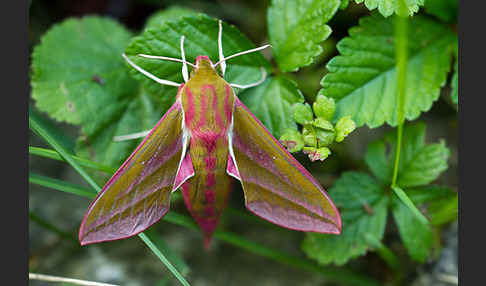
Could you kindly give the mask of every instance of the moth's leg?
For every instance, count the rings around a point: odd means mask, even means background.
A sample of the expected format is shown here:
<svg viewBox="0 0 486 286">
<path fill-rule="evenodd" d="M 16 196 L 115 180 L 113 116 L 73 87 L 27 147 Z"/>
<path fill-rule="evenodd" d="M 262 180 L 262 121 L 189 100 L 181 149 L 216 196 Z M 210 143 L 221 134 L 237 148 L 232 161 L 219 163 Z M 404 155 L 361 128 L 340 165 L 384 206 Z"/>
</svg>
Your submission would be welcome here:
<svg viewBox="0 0 486 286">
<path fill-rule="evenodd" d="M 222 76 L 224 76 L 226 68 L 226 64 L 223 53 L 222 42 L 222 22 L 220 19 L 218 22 L 219 27 L 218 38 L 218 45 L 219 59 L 220 67 L 222 72 Z M 217 65 L 216 63 L 215 67 Z"/>
<path fill-rule="evenodd" d="M 241 85 L 232 83 L 230 83 L 230 86 L 243 89 L 253 87 L 258 85 L 262 83 L 263 83 L 266 78 L 267 73 L 266 72 L 265 68 L 261 67 L 261 72 L 262 76 L 260 80 L 256 82 L 249 84 L 245 85 Z"/>
<path fill-rule="evenodd" d="M 146 71 L 134 63 L 123 53 L 122 55 L 127 62 L 134 68 L 146 76 L 159 83 L 163 85 L 166 85 L 179 87 L 182 84 L 174 82 L 168 80 L 160 79 L 154 75 Z"/>
<path fill-rule="evenodd" d="M 183 44 L 184 42 L 184 36 L 181 36 L 180 46 L 181 50 L 181 55 L 183 63 L 182 69 L 182 73 L 184 81 L 187 82 L 189 78 L 188 73 L 187 63 L 186 62 L 184 48 Z"/>
<path fill-rule="evenodd" d="M 122 141 L 130 140 L 140 138 L 147 136 L 150 132 L 152 130 L 148 130 L 140 132 L 130 134 L 115 136 L 113 137 L 113 141 L 117 142 Z"/>
</svg>

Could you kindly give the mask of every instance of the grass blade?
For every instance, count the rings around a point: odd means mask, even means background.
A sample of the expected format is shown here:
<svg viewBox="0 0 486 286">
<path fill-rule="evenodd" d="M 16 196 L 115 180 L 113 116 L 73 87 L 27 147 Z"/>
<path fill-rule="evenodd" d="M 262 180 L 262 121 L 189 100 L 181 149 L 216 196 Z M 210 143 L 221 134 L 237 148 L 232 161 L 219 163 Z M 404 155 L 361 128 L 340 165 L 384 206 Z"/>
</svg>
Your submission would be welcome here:
<svg viewBox="0 0 486 286">
<path fill-rule="evenodd" d="M 96 193 L 93 189 L 86 188 L 65 182 L 64 181 L 48 177 L 36 174 L 31 172 L 29 175 L 29 182 L 32 183 L 50 188 L 77 195 L 84 197 L 90 198 L 94 198 Z"/>
<path fill-rule="evenodd" d="M 75 161 L 81 166 L 100 171 L 112 174 L 116 171 L 116 168 L 111 167 L 103 165 L 99 163 L 89 160 L 70 154 L 71 158 Z M 60 161 L 65 161 L 59 153 L 54 150 L 39 147 L 29 146 L 29 154 L 35 155 Z"/>
<path fill-rule="evenodd" d="M 428 224 L 428 220 L 425 217 L 418 209 L 411 200 L 401 188 L 397 186 L 393 186 L 392 189 L 394 192 L 398 197 L 411 211 L 419 220 L 425 224 Z"/>
</svg>

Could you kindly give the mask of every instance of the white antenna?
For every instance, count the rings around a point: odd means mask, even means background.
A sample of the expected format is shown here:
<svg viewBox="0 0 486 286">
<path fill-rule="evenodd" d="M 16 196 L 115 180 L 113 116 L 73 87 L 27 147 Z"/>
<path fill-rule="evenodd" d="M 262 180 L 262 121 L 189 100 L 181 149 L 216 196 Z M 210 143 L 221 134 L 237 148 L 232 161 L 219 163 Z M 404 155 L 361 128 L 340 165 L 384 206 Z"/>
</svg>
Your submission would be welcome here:
<svg viewBox="0 0 486 286">
<path fill-rule="evenodd" d="M 226 68 L 226 65 L 223 53 L 222 42 L 222 22 L 220 19 L 218 22 L 219 27 L 218 38 L 218 46 L 219 58 L 219 62 L 217 63 L 221 63 L 220 69 L 221 67 L 222 75 L 224 76 Z M 216 67 L 217 64 L 213 66 L 213 68 Z"/>
<path fill-rule="evenodd" d="M 122 55 L 127 62 L 134 68 L 138 71 L 155 81 L 163 85 L 166 85 L 179 87 L 181 84 L 174 82 L 166 80 L 160 79 L 154 75 L 146 71 L 134 63 L 123 53 Z"/>
<path fill-rule="evenodd" d="M 269 44 L 256 48 L 240 52 L 227 57 L 220 60 L 215 64 L 214 63 L 213 68 L 220 64 L 224 63 L 226 60 L 237 57 L 243 55 L 258 51 L 262 50 L 266 48 L 271 47 L 271 45 Z"/>
<path fill-rule="evenodd" d="M 188 76 L 188 70 L 185 57 L 184 48 L 183 43 L 184 45 L 184 36 L 181 36 L 180 46 L 181 50 L 181 55 L 183 63 L 182 69 L 182 73 L 184 81 L 187 82 L 189 77 Z"/>
</svg>

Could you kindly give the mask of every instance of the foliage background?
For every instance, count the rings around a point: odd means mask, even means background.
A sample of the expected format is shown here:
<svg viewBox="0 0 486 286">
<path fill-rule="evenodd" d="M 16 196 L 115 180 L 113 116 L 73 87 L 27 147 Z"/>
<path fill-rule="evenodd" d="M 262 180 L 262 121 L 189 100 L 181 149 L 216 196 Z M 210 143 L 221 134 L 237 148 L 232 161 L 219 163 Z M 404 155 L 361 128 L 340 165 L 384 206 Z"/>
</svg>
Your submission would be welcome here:
<svg viewBox="0 0 486 286">
<path fill-rule="evenodd" d="M 131 285 L 179 285 L 166 269 L 137 238 L 81 248 L 73 238 L 90 200 L 31 184 L 29 194 L 30 223 L 29 228 L 30 254 L 29 265 L 30 271 L 55 275 Z M 434 229 L 431 237 L 419 239 L 430 241 L 432 253 L 415 254 L 416 259 L 412 259 L 401 239 L 399 230 L 392 217 L 398 215 L 411 216 L 407 209 L 390 213 L 385 221 L 383 244 L 398 257 L 400 268 L 395 270 L 377 251 L 349 260 L 342 257 L 352 256 L 351 250 L 334 256 L 319 256 L 319 243 L 312 243 L 313 236 L 274 227 L 251 217 L 242 216 L 245 212 L 241 190 L 234 190 L 230 204 L 237 212 L 227 211 L 221 223 L 221 228 L 248 239 L 294 255 L 303 259 L 309 259 L 302 250 L 316 253 L 316 260 L 327 263 L 333 261 L 339 264 L 347 262 L 344 267 L 325 266 L 321 269 L 346 269 L 385 283 L 428 285 L 439 284 L 438 271 L 457 275 L 457 253 L 453 253 L 457 243 L 457 235 L 454 221 Z M 187 268 L 181 268 L 192 285 L 296 285 L 347 285 L 343 282 L 330 281 L 323 276 L 258 256 L 216 239 L 209 254 L 202 247 L 201 238 L 198 232 L 162 221 L 153 227 L 154 234 L 161 239 L 158 246 L 166 245 L 184 261 Z M 146 20 L 157 11 L 175 4 L 200 11 L 234 25 L 256 45 L 269 42 L 267 31 L 267 10 L 271 1 L 162 1 L 141 0 L 137 1 L 32 1 L 30 8 L 30 52 L 40 42 L 40 38 L 55 24 L 68 18 L 90 15 L 110 16 L 136 34 L 146 25 Z M 348 136 L 344 142 L 333 146 L 333 154 L 323 162 L 310 162 L 301 151 L 294 154 L 328 191 L 353 176 L 369 176 L 374 173 L 378 180 L 381 172 L 368 169 L 366 159 L 368 143 L 376 144 L 388 132 L 396 133 L 394 128 L 384 125 L 379 128 L 360 127 Z M 296 81 L 306 101 L 311 103 L 321 88 L 320 81 L 328 72 L 327 62 L 351 45 L 336 48 L 336 43 L 349 35 L 349 28 L 359 25 L 359 19 L 371 14 L 364 4 L 351 1 L 346 9 L 337 11 L 327 24 L 333 30 L 329 38 L 321 44 L 323 52 L 311 64 L 288 76 Z M 437 92 L 438 99 L 427 112 L 421 114 L 420 119 L 426 126 L 426 143 L 436 143 L 443 139 L 449 151 L 446 169 L 433 184 L 457 190 L 457 109 L 450 95 L 457 86 L 447 84 Z M 31 155 L 29 164 L 31 172 L 89 187 L 67 164 Z M 61 130 L 66 138 L 76 138 L 81 130 L 72 125 L 53 121 L 43 114 L 44 118 Z M 104 153 L 105 158 L 96 158 L 100 162 L 112 162 L 120 159 L 118 150 Z M 29 145 L 50 148 L 42 139 L 32 133 Z M 172 210 L 187 215 L 184 204 L 172 204 Z M 293 70 L 292 62 L 285 62 L 279 70 Z M 69 148 L 74 149 L 75 141 L 63 140 Z M 440 19 L 447 21 L 452 16 L 442 12 Z M 110 138 L 115 131 L 104 130 L 105 137 Z M 69 45 L 68 39 L 59 38 L 59 44 Z M 433 55 L 441 56 L 440 45 Z M 143 123 L 149 126 L 156 116 Z M 447 83 L 453 77 L 452 73 L 447 73 Z M 103 177 L 98 174 L 96 179 L 103 183 Z M 31 285 L 46 285 L 41 283 L 31 281 Z M 429 12 L 422 7 L 418 14 Z M 453 63 L 446 60 L 445 69 Z M 113 58 L 119 53 L 106 53 Z M 90 126 L 86 125 L 84 131 L 89 133 Z M 273 52 L 267 51 L 263 53 L 267 57 Z M 64 57 L 53 52 L 52 57 Z M 349 173 L 357 170 L 365 174 Z M 139 106 L 130 106 L 135 110 L 139 110 Z M 353 198 L 342 197 L 345 202 Z M 52 53 L 56 46 L 47 51 Z M 368 180 L 360 177 L 359 182 Z M 454 31 L 454 23 L 449 26 Z M 93 58 L 84 61 L 97 61 Z M 278 50 L 273 55 L 278 57 Z"/>
</svg>

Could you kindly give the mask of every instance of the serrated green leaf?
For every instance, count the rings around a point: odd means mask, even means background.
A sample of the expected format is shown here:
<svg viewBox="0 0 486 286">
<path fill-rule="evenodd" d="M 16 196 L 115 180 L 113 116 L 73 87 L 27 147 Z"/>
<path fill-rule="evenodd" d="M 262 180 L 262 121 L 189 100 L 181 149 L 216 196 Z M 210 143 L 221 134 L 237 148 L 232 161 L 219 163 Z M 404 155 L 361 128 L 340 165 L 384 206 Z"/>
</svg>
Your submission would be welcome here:
<svg viewBox="0 0 486 286">
<path fill-rule="evenodd" d="M 401 188 L 408 188 L 418 186 L 425 185 L 437 179 L 442 172 L 447 169 L 447 163 L 449 151 L 444 142 L 432 144 L 425 144 L 425 124 L 421 122 L 404 125 L 402 146 L 401 149 L 397 183 Z M 384 139 L 380 139 L 370 144 L 367 148 L 365 159 L 366 163 L 376 177 L 385 184 L 391 183 L 393 163 L 395 156 L 396 132 L 391 131 L 386 134 Z M 388 143 L 390 152 L 386 154 L 386 146 Z"/>
<path fill-rule="evenodd" d="M 268 12 L 268 31 L 273 50 L 273 53 L 280 69 L 285 72 L 298 70 L 301 67 L 306 66 L 312 63 L 315 57 L 322 53 L 322 48 L 320 43 L 327 39 L 331 33 L 331 28 L 326 24 L 336 12 L 340 5 L 340 0 L 273 0 Z"/>
<path fill-rule="evenodd" d="M 293 117 L 292 105 L 296 103 L 300 103 L 304 102 L 304 98 L 294 81 L 280 76 L 278 77 L 271 77 L 266 80 L 260 85 L 243 92 L 238 96 L 243 102 L 262 122 L 273 135 L 278 138 L 282 135 L 285 129 L 289 128 L 297 130 L 297 125 Z"/>
<path fill-rule="evenodd" d="M 334 263 L 338 265 L 344 264 L 351 259 L 365 254 L 367 250 L 373 247 L 365 237 L 365 235 L 374 238 L 374 242 L 382 240 L 386 223 L 388 198 L 385 194 L 383 190 L 372 177 L 364 173 L 354 172 L 346 172 L 338 179 L 333 187 L 328 191 L 331 197 L 340 211 L 342 219 L 342 234 L 338 236 L 332 235 L 312 233 L 307 233 L 303 243 L 302 248 L 309 257 L 316 260 L 322 264 Z"/>
<path fill-rule="evenodd" d="M 443 21 L 448 22 L 448 23 L 457 21 L 458 13 L 458 0 L 426 0 L 424 7 L 426 12 L 433 15 L 437 17 Z"/>
<path fill-rule="evenodd" d="M 54 119 L 72 124 L 81 125 L 84 132 L 91 135 L 101 127 L 109 123 L 126 108 L 130 98 L 136 92 L 137 84 L 130 76 L 121 56 L 125 46 L 133 35 L 116 22 L 108 18 L 90 17 L 85 17 L 80 19 L 68 19 L 50 29 L 42 38 L 40 44 L 36 46 L 33 53 L 32 70 L 32 96 L 36 102 L 36 107 L 40 110 L 48 113 Z"/>
<path fill-rule="evenodd" d="M 125 51 L 128 57 L 136 64 L 159 78 L 181 83 L 183 82 L 180 63 L 149 59 L 136 56 L 138 54 L 145 54 L 181 58 L 180 45 L 181 36 L 185 36 L 184 48 L 187 61 L 194 63 L 197 56 L 206 55 L 215 63 L 219 60 L 218 51 L 218 20 L 202 14 L 195 16 L 187 16 L 161 22 L 155 22 L 144 30 L 142 34 L 134 38 L 127 47 Z M 261 77 L 260 67 L 271 68 L 260 52 L 245 55 L 228 60 L 226 72 L 224 77 L 229 83 L 246 84 L 258 81 Z M 255 48 L 254 44 L 248 39 L 234 26 L 223 23 L 222 47 L 224 55 L 229 56 L 235 53 Z M 177 87 L 163 86 L 132 69 L 133 76 L 142 82 L 147 93 L 156 98 L 166 105 L 173 103 L 177 91 Z"/>
<path fill-rule="evenodd" d="M 156 12 L 149 17 L 146 22 L 145 28 L 162 24 L 167 21 L 174 20 L 178 20 L 183 17 L 188 16 L 193 16 L 199 13 L 191 9 L 175 5 L 162 10 Z"/>
<path fill-rule="evenodd" d="M 137 141 L 113 142 L 113 136 L 137 132 L 152 128 L 168 106 L 155 105 L 152 99 L 141 93 L 137 83 L 130 75 L 121 56 L 132 35 L 113 20 L 95 17 L 86 17 L 81 19 L 69 19 L 54 27 L 44 36 L 40 45 L 35 48 L 33 56 L 33 96 L 39 109 L 46 111 L 52 118 L 81 126 L 82 135 L 78 140 L 76 151 L 81 155 L 109 165 L 118 165 L 126 158 L 136 145 Z"/>
<path fill-rule="evenodd" d="M 394 218 L 399 230 L 400 235 L 411 257 L 415 260 L 423 263 L 429 255 L 433 244 L 433 240 L 432 231 L 429 224 L 424 222 L 411 213 L 408 207 L 402 202 L 397 197 L 393 196 L 392 201 L 392 211 Z"/>
<path fill-rule="evenodd" d="M 316 136 L 318 140 L 318 145 L 319 147 L 323 147 L 331 145 L 334 141 L 336 137 L 336 133 L 333 131 L 326 130 L 319 128 L 314 128 Z"/>
<path fill-rule="evenodd" d="M 337 47 L 341 55 L 334 57 L 327 65 L 329 73 L 325 75 L 321 82 L 323 93 L 337 100 L 336 112 L 334 116 L 335 120 L 349 114 L 359 127 L 365 124 L 372 128 L 378 127 L 386 122 L 393 126 L 397 126 L 397 92 L 394 35 L 393 22 L 392 18 L 386 19 L 377 14 L 360 19 L 360 25 L 349 30 L 350 37 L 345 38 L 338 43 Z M 441 87 L 446 83 L 446 79 L 452 57 L 453 46 L 457 41 L 457 37 L 445 26 L 421 16 L 415 16 L 409 22 L 408 28 L 409 38 L 414 40 L 409 42 L 409 59 L 407 67 L 406 87 L 404 111 L 406 119 L 411 120 L 416 119 L 422 112 L 430 109 L 434 101 L 438 99 Z"/>
<path fill-rule="evenodd" d="M 313 113 L 311 108 L 309 104 L 307 103 L 298 103 L 293 105 L 293 117 L 297 123 L 303 125 L 307 124 L 311 124 L 313 120 Z"/>
<path fill-rule="evenodd" d="M 424 0 L 404 0 L 406 8 L 407 13 L 402 13 L 400 12 L 398 0 L 355 0 L 355 2 L 359 4 L 364 2 L 365 6 L 370 10 L 378 8 L 378 10 L 383 16 L 387 17 L 395 13 L 402 16 L 411 15 L 418 12 L 420 6 L 424 6 Z"/>
</svg>

